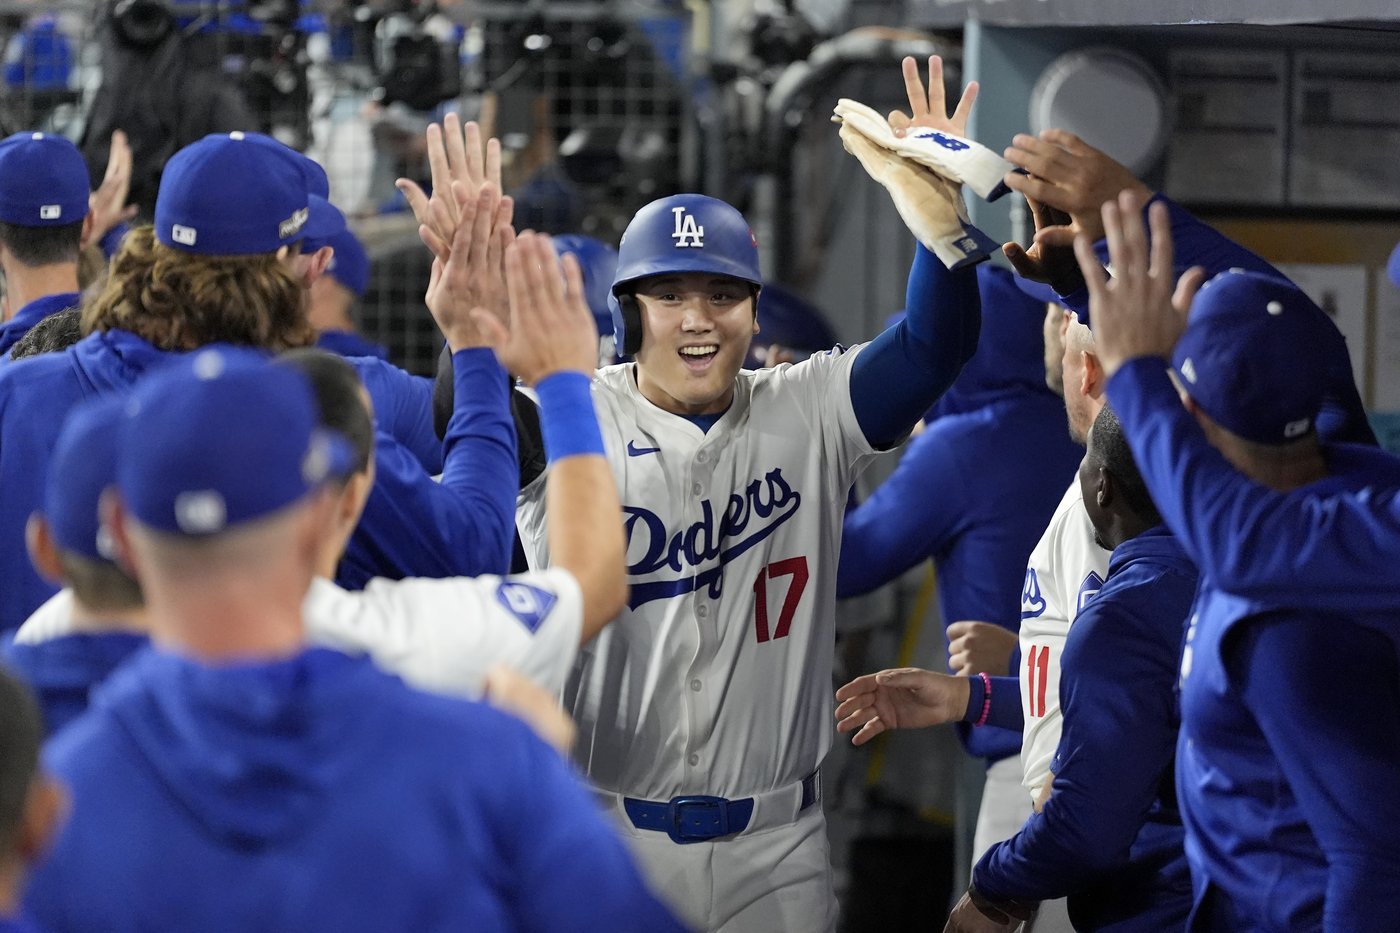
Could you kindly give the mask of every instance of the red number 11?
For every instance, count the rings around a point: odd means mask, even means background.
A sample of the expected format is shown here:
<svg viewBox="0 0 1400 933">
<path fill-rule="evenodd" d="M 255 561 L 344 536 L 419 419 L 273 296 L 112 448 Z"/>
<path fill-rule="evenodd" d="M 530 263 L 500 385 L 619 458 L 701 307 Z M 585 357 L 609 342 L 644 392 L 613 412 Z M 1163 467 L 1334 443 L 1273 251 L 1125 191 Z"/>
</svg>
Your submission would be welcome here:
<svg viewBox="0 0 1400 933">
<path fill-rule="evenodd" d="M 757 641 L 761 643 L 770 641 L 767 595 L 767 579 L 790 575 L 792 579 L 782 605 L 776 630 L 771 635 L 772 639 L 784 638 L 788 635 L 795 612 L 810 576 L 805 555 L 775 562 L 762 568 L 753 585 L 755 597 L 755 620 Z"/>
</svg>

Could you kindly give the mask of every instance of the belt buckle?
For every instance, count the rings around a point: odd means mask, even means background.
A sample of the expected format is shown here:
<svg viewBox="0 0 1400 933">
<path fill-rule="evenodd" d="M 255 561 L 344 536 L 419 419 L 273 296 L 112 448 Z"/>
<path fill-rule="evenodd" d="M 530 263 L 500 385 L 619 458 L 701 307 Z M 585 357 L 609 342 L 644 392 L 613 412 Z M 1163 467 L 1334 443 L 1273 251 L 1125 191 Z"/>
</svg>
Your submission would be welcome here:
<svg viewBox="0 0 1400 933">
<path fill-rule="evenodd" d="M 673 797 L 668 804 L 670 826 L 667 831 L 672 841 L 678 844 L 688 844 L 706 841 L 729 834 L 728 799 L 716 796 L 694 795 Z M 686 817 L 697 812 L 713 817 L 713 828 L 686 829 Z"/>
</svg>

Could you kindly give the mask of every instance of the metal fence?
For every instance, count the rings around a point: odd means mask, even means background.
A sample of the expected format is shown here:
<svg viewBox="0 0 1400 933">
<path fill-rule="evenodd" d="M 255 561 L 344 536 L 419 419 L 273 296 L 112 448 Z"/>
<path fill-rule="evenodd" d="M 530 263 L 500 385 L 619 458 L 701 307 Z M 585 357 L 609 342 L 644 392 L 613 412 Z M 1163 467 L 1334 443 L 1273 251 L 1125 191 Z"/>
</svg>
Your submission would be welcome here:
<svg viewBox="0 0 1400 933">
<path fill-rule="evenodd" d="M 450 110 L 490 119 L 506 150 L 506 183 L 518 202 L 518 226 L 554 232 L 583 232 L 614 243 L 628 217 L 642 204 L 694 178 L 693 133 L 687 130 L 686 15 L 676 3 L 511 2 L 459 4 L 436 9 L 405 3 L 325 3 L 302 7 L 285 0 L 241 0 L 237 5 L 134 0 L 140 16 L 168 12 L 185 45 L 184 58 L 204 60 L 246 108 L 251 125 L 309 153 L 327 168 L 333 201 L 346 212 L 374 262 L 369 290 L 357 307 L 363 335 L 388 347 L 392 358 L 412 372 L 431 373 L 441 343 L 421 303 L 430 264 L 392 181 L 400 175 L 426 180 L 422 130 Z M 9 3 L 0 5 L 0 37 L 5 49 L 0 131 L 43 129 L 80 141 L 99 89 L 117 66 L 140 69 L 142 56 L 115 40 L 109 5 Z M 153 28 L 148 19 L 135 21 L 135 29 Z"/>
</svg>

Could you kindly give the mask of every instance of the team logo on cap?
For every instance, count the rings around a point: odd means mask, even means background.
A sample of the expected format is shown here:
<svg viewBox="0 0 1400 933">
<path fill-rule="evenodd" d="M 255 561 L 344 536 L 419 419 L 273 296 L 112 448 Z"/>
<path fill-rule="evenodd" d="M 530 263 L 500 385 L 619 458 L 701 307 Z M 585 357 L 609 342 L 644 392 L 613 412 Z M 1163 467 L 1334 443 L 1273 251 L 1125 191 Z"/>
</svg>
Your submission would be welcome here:
<svg viewBox="0 0 1400 933">
<path fill-rule="evenodd" d="M 61 205 L 53 204 L 55 205 L 41 205 L 39 209 L 39 216 L 41 220 L 47 220 L 60 219 L 62 212 Z"/>
<path fill-rule="evenodd" d="M 176 522 L 180 529 L 188 534 L 209 534 L 220 530 L 226 525 L 227 513 L 225 500 L 218 492 L 209 490 L 180 493 L 173 502 Z"/>
<path fill-rule="evenodd" d="M 1197 380 L 1197 376 L 1192 359 L 1186 358 L 1180 368 L 1180 372 L 1183 378 L 1190 383 L 1195 384 Z"/>
<path fill-rule="evenodd" d="M 1311 423 L 1311 418 L 1305 418 L 1287 423 L 1284 427 L 1283 432 L 1285 438 L 1290 439 L 1296 438 L 1305 434 L 1309 431 Z"/>
<path fill-rule="evenodd" d="M 177 224 L 173 224 L 171 231 L 171 239 L 176 243 L 188 246 L 194 246 L 197 238 L 197 229 Z"/>
<path fill-rule="evenodd" d="M 285 239 L 297 233 L 305 224 L 309 216 L 309 208 L 301 208 L 295 212 L 286 220 L 279 225 L 278 232 L 279 239 Z"/>
<path fill-rule="evenodd" d="M 704 227 L 698 223 L 694 215 L 688 212 L 686 208 L 682 206 L 671 208 L 675 219 L 675 226 L 672 236 L 677 248 L 693 247 L 698 248 L 703 248 Z"/>
</svg>

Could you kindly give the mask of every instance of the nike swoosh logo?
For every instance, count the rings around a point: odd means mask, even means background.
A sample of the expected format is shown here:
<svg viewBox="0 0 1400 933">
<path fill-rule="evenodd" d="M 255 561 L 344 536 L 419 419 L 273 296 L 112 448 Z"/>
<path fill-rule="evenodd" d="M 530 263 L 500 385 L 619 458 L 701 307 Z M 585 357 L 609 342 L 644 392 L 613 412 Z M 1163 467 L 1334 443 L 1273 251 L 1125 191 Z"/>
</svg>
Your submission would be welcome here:
<svg viewBox="0 0 1400 933">
<path fill-rule="evenodd" d="M 637 447 L 635 441 L 629 441 L 627 448 L 627 452 L 630 457 L 636 457 L 659 452 L 660 447 L 649 447 L 641 448 Z"/>
</svg>

